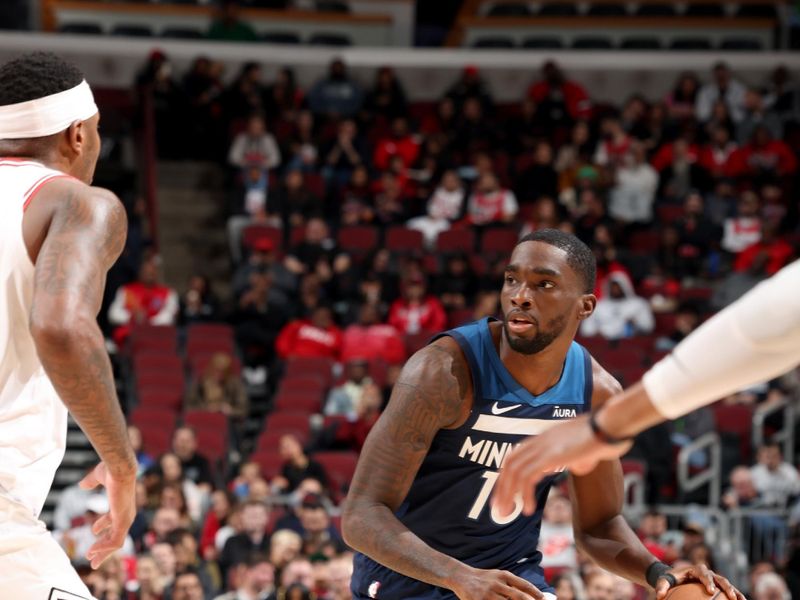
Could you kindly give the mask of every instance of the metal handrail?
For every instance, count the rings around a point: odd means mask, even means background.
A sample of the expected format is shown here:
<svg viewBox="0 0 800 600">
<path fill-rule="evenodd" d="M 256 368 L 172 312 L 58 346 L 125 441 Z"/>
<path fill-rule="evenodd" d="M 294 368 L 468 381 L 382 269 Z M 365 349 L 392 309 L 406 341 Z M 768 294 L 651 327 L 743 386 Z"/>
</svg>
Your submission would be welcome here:
<svg viewBox="0 0 800 600">
<path fill-rule="evenodd" d="M 795 442 L 794 438 L 795 432 L 796 409 L 793 401 L 782 399 L 780 401 L 760 406 L 755 411 L 753 417 L 753 427 L 752 436 L 753 446 L 756 450 L 765 443 L 765 421 L 774 414 L 783 411 L 782 428 L 771 437 L 772 441 L 783 443 L 783 456 L 790 461 L 794 455 Z"/>
<path fill-rule="evenodd" d="M 719 436 L 713 432 L 708 432 L 680 449 L 677 460 L 677 474 L 680 491 L 691 492 L 707 484 L 709 488 L 709 506 L 719 506 L 721 494 L 721 445 Z M 690 474 L 690 457 L 694 452 L 709 450 L 710 459 L 707 468 L 695 474 Z"/>
</svg>

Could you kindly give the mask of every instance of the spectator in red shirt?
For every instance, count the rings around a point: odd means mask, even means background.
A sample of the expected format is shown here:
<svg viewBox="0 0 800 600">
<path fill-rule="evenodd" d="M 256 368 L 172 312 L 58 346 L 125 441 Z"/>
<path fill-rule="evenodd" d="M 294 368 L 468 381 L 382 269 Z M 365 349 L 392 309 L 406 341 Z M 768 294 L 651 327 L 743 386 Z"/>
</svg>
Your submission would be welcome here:
<svg viewBox="0 0 800 600">
<path fill-rule="evenodd" d="M 179 311 L 179 297 L 176 291 L 159 282 L 158 258 L 154 256 L 145 260 L 140 268 L 138 280 L 119 288 L 108 312 L 109 322 L 116 327 L 113 333 L 113 339 L 118 346 L 123 345 L 134 325 L 174 325 Z"/>
<path fill-rule="evenodd" d="M 342 341 L 342 333 L 333 321 L 331 309 L 324 305 L 319 305 L 312 311 L 310 319 L 297 319 L 287 324 L 280 333 L 276 341 L 276 349 L 279 356 L 283 359 L 294 357 L 326 357 L 338 359 L 341 353 Z"/>
<path fill-rule="evenodd" d="M 378 140 L 373 157 L 373 163 L 374 167 L 380 170 L 386 170 L 389 166 L 390 158 L 395 155 L 400 156 L 403 160 L 404 167 L 410 167 L 415 161 L 419 153 L 420 147 L 418 139 L 409 132 L 408 122 L 406 118 L 402 117 L 397 117 L 392 122 L 392 128 L 391 135 Z"/>
<path fill-rule="evenodd" d="M 365 303 L 360 307 L 358 322 L 347 327 L 344 332 L 342 346 L 342 360 L 346 361 L 357 358 L 381 359 L 390 365 L 399 364 L 405 361 L 406 357 L 403 341 L 397 330 L 394 326 L 380 322 L 378 308 L 373 304 Z"/>
<path fill-rule="evenodd" d="M 549 115 L 559 114 L 559 109 L 566 109 L 566 113 L 572 120 L 587 119 L 591 117 L 592 105 L 588 94 L 584 88 L 576 82 L 567 79 L 556 63 L 549 61 L 542 66 L 542 79 L 529 87 L 527 96 L 538 105 L 540 110 Z"/>
<path fill-rule="evenodd" d="M 788 145 L 782 141 L 773 139 L 769 129 L 762 125 L 757 127 L 750 142 L 738 149 L 731 157 L 729 163 L 729 175 L 739 177 L 786 176 L 794 173 L 797 168 L 797 160 Z"/>
<path fill-rule="evenodd" d="M 594 158 L 594 163 L 601 166 L 614 168 L 623 164 L 625 157 L 629 154 L 631 146 L 632 139 L 626 132 L 618 116 L 615 115 L 606 117 L 602 120 L 600 128 L 602 137 L 597 147 Z"/>
<path fill-rule="evenodd" d="M 748 272 L 755 275 L 773 275 L 787 264 L 793 253 L 793 247 L 777 234 L 777 228 L 768 222 L 762 226 L 762 233 L 761 240 L 753 244 L 737 255 L 734 266 L 736 272 Z"/>
<path fill-rule="evenodd" d="M 475 225 L 487 225 L 493 223 L 508 223 L 515 217 L 518 211 L 518 205 L 517 200 L 513 192 L 502 187 L 497 177 L 492 173 L 483 173 L 475 184 L 475 189 L 469 199 L 468 208 L 468 221 Z"/>
<path fill-rule="evenodd" d="M 444 329 L 446 322 L 446 315 L 440 301 L 436 298 L 427 294 L 425 283 L 421 276 L 413 276 L 405 282 L 403 289 L 403 297 L 398 299 L 392 304 L 389 315 L 389 324 L 395 327 L 400 332 L 405 335 L 414 334 L 425 331 L 437 332 Z"/>
<path fill-rule="evenodd" d="M 711 139 L 707 145 L 701 149 L 699 159 L 699 164 L 715 179 L 719 179 L 725 177 L 729 168 L 729 162 L 738 147 L 736 143 L 731 138 L 729 130 L 722 126 L 716 126 L 711 133 Z"/>
</svg>

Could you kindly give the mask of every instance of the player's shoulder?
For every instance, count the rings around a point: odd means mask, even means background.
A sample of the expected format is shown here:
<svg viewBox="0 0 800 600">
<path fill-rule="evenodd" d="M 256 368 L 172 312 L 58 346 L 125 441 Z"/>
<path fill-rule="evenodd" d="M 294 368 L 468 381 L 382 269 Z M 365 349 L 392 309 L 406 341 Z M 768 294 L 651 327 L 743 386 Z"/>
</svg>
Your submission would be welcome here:
<svg viewBox="0 0 800 600">
<path fill-rule="evenodd" d="M 102 221 L 121 221 L 125 219 L 125 209 L 121 202 L 114 192 L 105 188 L 89 185 L 73 178 L 60 178 L 50 181 L 40 192 L 33 204 L 52 212 L 53 216 L 57 215 L 66 219 L 77 221 L 81 220 Z"/>
<path fill-rule="evenodd" d="M 451 336 L 446 335 L 440 337 L 414 353 L 407 362 L 403 371 L 403 376 L 416 379 L 421 383 L 426 383 L 437 386 L 441 385 L 444 379 L 450 379 L 455 378 L 462 395 L 466 394 L 471 386 L 470 372 L 466 358 L 460 346 Z"/>
<path fill-rule="evenodd" d="M 592 395 L 592 405 L 595 409 L 600 406 L 613 396 L 622 392 L 623 388 L 619 381 L 601 365 L 597 360 L 592 357 L 591 361 L 592 365 L 593 392 Z"/>
</svg>

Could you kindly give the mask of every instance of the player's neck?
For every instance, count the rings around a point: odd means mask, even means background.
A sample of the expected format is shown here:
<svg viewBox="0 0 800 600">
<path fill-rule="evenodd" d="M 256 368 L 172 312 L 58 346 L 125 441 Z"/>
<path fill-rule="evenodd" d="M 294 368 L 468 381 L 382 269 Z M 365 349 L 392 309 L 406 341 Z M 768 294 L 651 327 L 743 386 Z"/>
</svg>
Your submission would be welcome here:
<svg viewBox="0 0 800 600">
<path fill-rule="evenodd" d="M 503 364 L 515 380 L 534 396 L 539 396 L 558 383 L 561 377 L 569 345 L 569 341 L 565 344 L 562 340 L 557 340 L 540 352 L 528 355 L 517 352 L 512 349 L 504 335 L 500 335 L 498 352 Z"/>
<path fill-rule="evenodd" d="M 0 158 L 9 158 L 24 159 L 40 163 L 46 167 L 63 172 L 68 173 L 70 167 L 69 163 L 59 151 L 55 148 L 36 140 L 24 140 L 20 141 L 4 141 L 0 142 Z"/>
</svg>

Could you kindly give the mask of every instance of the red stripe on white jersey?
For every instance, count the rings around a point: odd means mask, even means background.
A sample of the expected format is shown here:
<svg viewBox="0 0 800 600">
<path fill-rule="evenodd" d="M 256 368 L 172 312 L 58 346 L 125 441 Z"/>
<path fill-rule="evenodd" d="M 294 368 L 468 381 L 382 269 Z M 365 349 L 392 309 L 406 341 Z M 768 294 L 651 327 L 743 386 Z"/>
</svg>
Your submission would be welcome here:
<svg viewBox="0 0 800 600">
<path fill-rule="evenodd" d="M 48 174 L 47 176 L 42 178 L 27 192 L 26 191 L 25 200 L 23 206 L 23 211 L 26 210 L 31 202 L 45 184 L 55 179 L 61 179 L 63 178 L 74 179 L 72 176 L 64 174 Z"/>
</svg>

